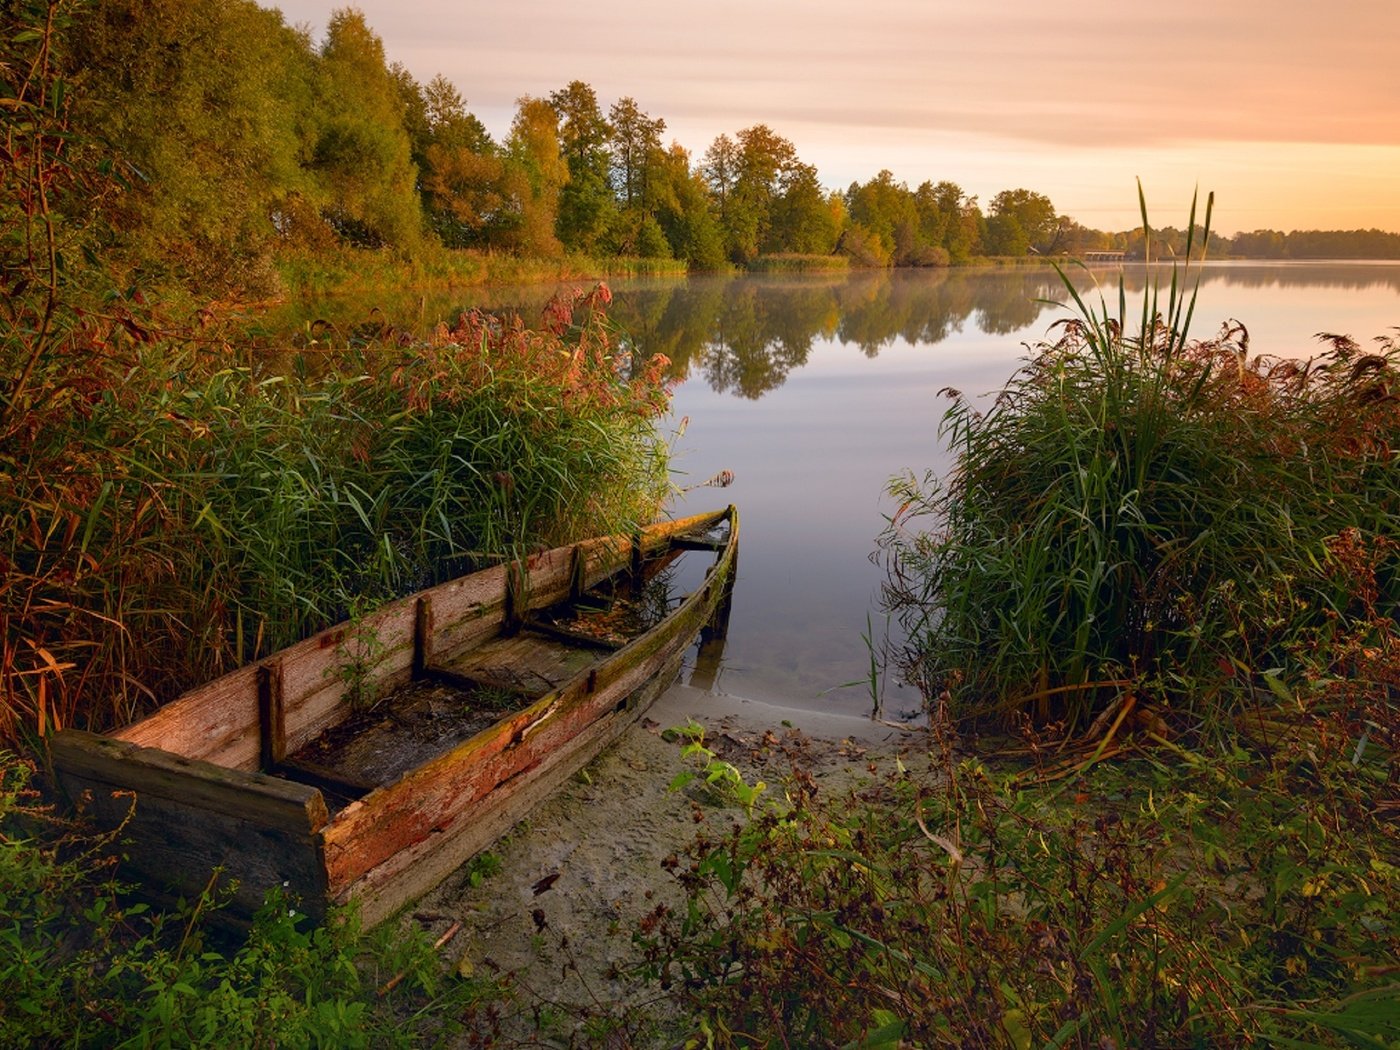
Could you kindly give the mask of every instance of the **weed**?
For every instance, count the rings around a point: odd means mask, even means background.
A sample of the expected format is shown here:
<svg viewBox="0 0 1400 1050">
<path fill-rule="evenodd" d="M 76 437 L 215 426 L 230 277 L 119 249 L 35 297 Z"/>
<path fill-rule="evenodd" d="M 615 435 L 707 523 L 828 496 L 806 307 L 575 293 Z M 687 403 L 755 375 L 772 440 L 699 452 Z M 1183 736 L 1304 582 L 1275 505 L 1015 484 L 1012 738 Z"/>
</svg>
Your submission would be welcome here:
<svg viewBox="0 0 1400 1050">
<path fill-rule="evenodd" d="M 767 785 L 761 780 L 751 785 L 745 780 L 742 773 L 731 763 L 719 758 L 717 754 L 705 744 L 705 731 L 703 726 L 692 720 L 683 725 L 666 731 L 666 738 L 682 740 L 681 758 L 697 767 L 690 770 L 684 770 L 671 780 L 669 790 L 678 791 L 697 779 L 701 779 L 723 803 L 736 803 L 751 815 Z"/>
</svg>

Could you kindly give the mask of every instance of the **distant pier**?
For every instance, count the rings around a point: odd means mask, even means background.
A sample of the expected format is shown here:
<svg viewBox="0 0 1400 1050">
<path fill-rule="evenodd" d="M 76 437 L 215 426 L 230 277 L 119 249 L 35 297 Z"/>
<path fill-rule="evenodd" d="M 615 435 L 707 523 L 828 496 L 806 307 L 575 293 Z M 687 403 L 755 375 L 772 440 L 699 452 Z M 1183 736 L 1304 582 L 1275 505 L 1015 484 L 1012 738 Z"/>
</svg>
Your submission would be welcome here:
<svg viewBox="0 0 1400 1050">
<path fill-rule="evenodd" d="M 1121 263 L 1125 260 L 1127 253 L 1123 251 L 1100 250 L 1083 252 L 1082 260 L 1087 263 Z"/>
</svg>

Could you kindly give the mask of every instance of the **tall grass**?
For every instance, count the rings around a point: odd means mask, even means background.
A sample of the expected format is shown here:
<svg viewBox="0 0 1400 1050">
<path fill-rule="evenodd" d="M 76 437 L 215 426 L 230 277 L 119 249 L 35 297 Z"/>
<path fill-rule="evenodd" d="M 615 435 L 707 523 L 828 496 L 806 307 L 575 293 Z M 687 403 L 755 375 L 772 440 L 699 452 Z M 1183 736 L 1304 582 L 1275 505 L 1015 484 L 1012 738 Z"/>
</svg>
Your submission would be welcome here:
<svg viewBox="0 0 1400 1050">
<path fill-rule="evenodd" d="M 666 452 L 651 423 L 667 402 L 659 359 L 637 369 L 613 345 L 605 316 L 606 288 L 556 302 L 539 331 L 473 314 L 419 342 L 402 341 L 390 327 L 366 346 L 302 355 L 271 355 L 233 366 L 229 350 L 147 332 L 138 340 L 119 324 L 94 327 L 86 338 L 109 346 L 106 356 L 89 356 L 84 376 L 64 375 L 65 392 L 19 416 L 0 442 L 8 483 L 0 499 L 5 574 L 0 606 L 5 632 L 2 737 L 72 724 L 106 725 L 377 602 L 471 567 L 473 554 L 519 550 L 589 534 L 627 529 L 653 515 L 665 488 Z"/>
<path fill-rule="evenodd" d="M 1030 710 L 1081 725 L 1126 689 L 1142 690 L 1203 716 L 1260 688 L 1286 694 L 1329 672 L 1353 639 L 1389 646 L 1400 595 L 1400 471 L 1400 342 L 1384 336 L 1370 354 L 1345 337 L 1327 336 L 1328 350 L 1306 363 L 1250 355 L 1246 327 L 1231 321 L 1208 341 L 1188 337 L 1195 301 L 1190 248 L 1166 289 L 1149 285 L 1133 318 L 1120 281 L 1116 303 L 1084 301 L 1065 280 L 1076 310 L 1054 343 L 1040 345 L 984 414 L 955 392 L 941 424 L 957 463 L 949 477 L 897 478 L 891 488 L 901 505 L 882 538 L 891 566 L 887 597 L 910 638 L 904 669 L 932 697 L 944 695 L 963 713 Z M 1210 206 L 1199 239 L 1192 207 L 1192 244 L 1207 242 Z"/>
<path fill-rule="evenodd" d="M 787 253 L 776 253 L 758 256 L 748 263 L 747 270 L 756 273 L 774 273 L 845 272 L 851 268 L 851 258 L 846 255 Z"/>
</svg>

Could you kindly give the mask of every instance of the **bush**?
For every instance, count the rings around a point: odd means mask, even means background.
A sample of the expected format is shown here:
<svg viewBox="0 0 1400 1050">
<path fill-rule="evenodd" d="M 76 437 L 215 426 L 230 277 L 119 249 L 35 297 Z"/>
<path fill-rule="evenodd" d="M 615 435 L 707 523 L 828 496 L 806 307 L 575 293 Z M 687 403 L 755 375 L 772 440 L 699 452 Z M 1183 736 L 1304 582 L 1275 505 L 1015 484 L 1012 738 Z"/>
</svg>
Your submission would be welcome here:
<svg viewBox="0 0 1400 1050">
<path fill-rule="evenodd" d="M 1191 308 L 1174 284 L 1166 320 L 1145 302 L 1142 326 L 1130 336 L 1123 306 L 1063 322 L 1061 339 L 1040 346 L 983 415 L 955 390 L 941 426 L 957 462 L 948 478 L 896 479 L 890 489 L 901 505 L 882 537 L 890 569 L 887 599 L 908 633 L 904 670 L 931 698 L 943 695 L 963 714 L 1032 709 L 1042 716 L 1062 714 L 1081 727 L 1108 700 L 1128 689 L 1146 690 L 1192 712 L 1209 713 L 1264 686 L 1289 693 L 1341 667 L 1332 657 L 1358 636 L 1384 646 L 1400 604 L 1400 398 L 1400 341 L 1385 336 L 1369 354 L 1347 338 L 1327 335 L 1328 351 L 1307 363 L 1250 356 L 1245 326 L 1231 321 L 1214 340 L 1192 341 L 1184 335 Z"/>
</svg>

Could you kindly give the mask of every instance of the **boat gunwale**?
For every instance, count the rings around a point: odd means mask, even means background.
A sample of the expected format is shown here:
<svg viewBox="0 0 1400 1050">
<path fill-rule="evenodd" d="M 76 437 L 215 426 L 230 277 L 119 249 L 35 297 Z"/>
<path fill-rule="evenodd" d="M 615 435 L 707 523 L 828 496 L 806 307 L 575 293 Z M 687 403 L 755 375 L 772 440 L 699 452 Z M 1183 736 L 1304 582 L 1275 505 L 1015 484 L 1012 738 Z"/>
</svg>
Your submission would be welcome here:
<svg viewBox="0 0 1400 1050">
<path fill-rule="evenodd" d="M 392 809 L 395 803 L 412 798 L 416 790 L 426 785 L 430 797 L 442 771 L 483 763 L 514 748 L 571 709 L 587 703 L 605 708 L 637 687 L 630 684 L 625 691 L 608 678 L 616 671 L 652 664 L 658 671 L 670 656 L 683 651 L 685 645 L 676 645 L 693 626 L 692 638 L 720 602 L 732 571 L 738 539 L 737 513 L 731 508 L 682 520 L 713 525 L 728 520 L 731 529 L 705 579 L 656 625 L 619 649 L 609 653 L 520 710 L 506 714 L 491 725 L 352 802 L 331 817 L 323 829 L 332 894 L 344 895 L 353 882 L 371 873 L 378 864 L 393 858 L 391 854 L 337 875 L 340 868 L 336 854 L 377 822 L 378 815 Z M 498 781 L 474 797 L 465 800 L 455 797 L 444 800 L 444 809 L 431 820 L 421 821 L 422 838 L 455 820 L 501 785 Z M 425 813 L 424 795 L 399 812 Z M 601 682 L 595 690 L 587 688 L 590 678 Z"/>
</svg>

